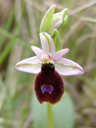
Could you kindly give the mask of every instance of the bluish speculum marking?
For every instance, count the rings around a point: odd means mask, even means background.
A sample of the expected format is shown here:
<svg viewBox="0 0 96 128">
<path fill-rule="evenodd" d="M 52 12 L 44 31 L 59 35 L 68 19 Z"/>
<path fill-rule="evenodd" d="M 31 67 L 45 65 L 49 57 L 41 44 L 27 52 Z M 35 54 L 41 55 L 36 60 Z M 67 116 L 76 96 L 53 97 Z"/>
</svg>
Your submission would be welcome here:
<svg viewBox="0 0 96 128">
<path fill-rule="evenodd" d="M 47 91 L 50 95 L 52 93 L 53 87 L 49 85 L 42 85 L 41 87 L 42 93 L 46 92 Z"/>
</svg>

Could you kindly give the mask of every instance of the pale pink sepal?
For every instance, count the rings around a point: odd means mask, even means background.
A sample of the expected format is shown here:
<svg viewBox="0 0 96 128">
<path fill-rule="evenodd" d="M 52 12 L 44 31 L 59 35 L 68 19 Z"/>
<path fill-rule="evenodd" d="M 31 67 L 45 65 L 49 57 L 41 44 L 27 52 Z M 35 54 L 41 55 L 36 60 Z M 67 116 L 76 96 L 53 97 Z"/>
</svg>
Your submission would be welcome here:
<svg viewBox="0 0 96 128">
<path fill-rule="evenodd" d="M 62 58 L 62 56 L 66 54 L 69 50 L 70 49 L 67 48 L 60 50 L 52 54 L 51 57 L 55 62 Z"/>
<path fill-rule="evenodd" d="M 31 48 L 35 54 L 36 54 L 39 59 L 41 59 L 42 55 L 45 54 L 46 54 L 46 52 L 35 46 L 31 46 Z"/>
<path fill-rule="evenodd" d="M 37 56 L 33 56 L 35 57 L 31 57 L 27 59 L 25 59 L 17 63 L 15 67 L 16 67 L 17 70 L 30 73 L 36 74 L 40 72 L 41 70 L 41 63 Z"/>
<path fill-rule="evenodd" d="M 42 48 L 42 49 L 48 53 L 50 55 L 55 52 L 55 46 L 53 40 L 49 34 L 45 32 L 41 33 L 40 32 L 40 37 Z"/>
<path fill-rule="evenodd" d="M 78 64 L 75 62 L 68 59 L 63 58 L 62 57 L 59 61 L 55 62 L 55 68 L 57 72 L 58 70 L 58 73 L 65 76 L 76 75 L 80 75 L 84 73 L 84 71 L 82 67 Z"/>
</svg>

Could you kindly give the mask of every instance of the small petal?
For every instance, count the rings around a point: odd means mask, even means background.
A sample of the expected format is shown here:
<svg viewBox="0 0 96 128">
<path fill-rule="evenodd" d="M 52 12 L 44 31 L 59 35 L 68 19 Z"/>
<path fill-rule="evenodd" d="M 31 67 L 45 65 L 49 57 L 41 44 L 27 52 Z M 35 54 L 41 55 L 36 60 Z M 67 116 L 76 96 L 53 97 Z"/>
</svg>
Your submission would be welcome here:
<svg viewBox="0 0 96 128">
<path fill-rule="evenodd" d="M 69 50 L 70 49 L 67 48 L 60 50 L 52 54 L 51 57 L 55 62 L 62 58 L 62 56 L 66 54 Z"/>
<path fill-rule="evenodd" d="M 48 53 L 49 54 L 51 54 L 55 52 L 55 46 L 53 40 L 49 34 L 45 32 L 41 33 L 40 32 L 40 37 L 42 48 L 42 49 Z"/>
<path fill-rule="evenodd" d="M 35 57 L 31 57 L 27 59 L 25 59 L 21 61 L 16 64 L 16 69 L 20 71 L 31 73 L 36 74 L 40 72 L 41 70 L 41 63 L 37 56 L 33 56 Z"/>
<path fill-rule="evenodd" d="M 57 72 L 58 70 L 58 73 L 65 76 L 74 75 L 80 75 L 84 73 L 84 71 L 82 67 L 80 65 L 73 61 L 68 59 L 62 58 L 60 60 L 55 63 L 55 67 Z"/>
<path fill-rule="evenodd" d="M 31 48 L 35 54 L 36 54 L 39 59 L 41 59 L 42 55 L 45 54 L 46 54 L 46 52 L 35 46 L 31 46 Z"/>
</svg>

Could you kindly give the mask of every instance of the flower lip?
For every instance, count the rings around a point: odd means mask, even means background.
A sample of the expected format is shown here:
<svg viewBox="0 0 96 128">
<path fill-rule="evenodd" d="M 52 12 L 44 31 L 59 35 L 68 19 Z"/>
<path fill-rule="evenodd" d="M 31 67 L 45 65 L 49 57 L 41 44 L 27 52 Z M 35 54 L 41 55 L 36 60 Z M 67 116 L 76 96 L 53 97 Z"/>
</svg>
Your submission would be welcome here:
<svg viewBox="0 0 96 128">
<path fill-rule="evenodd" d="M 55 71 L 55 67 L 54 64 L 44 64 L 43 66 L 42 64 L 41 72 L 38 73 L 35 79 L 34 84 L 34 88 L 36 95 L 37 98 L 40 103 L 47 102 L 51 102 L 49 103 L 54 104 L 60 101 L 60 99 L 61 99 L 64 92 L 64 85 L 63 81 L 61 77 L 57 71 Z"/>
</svg>

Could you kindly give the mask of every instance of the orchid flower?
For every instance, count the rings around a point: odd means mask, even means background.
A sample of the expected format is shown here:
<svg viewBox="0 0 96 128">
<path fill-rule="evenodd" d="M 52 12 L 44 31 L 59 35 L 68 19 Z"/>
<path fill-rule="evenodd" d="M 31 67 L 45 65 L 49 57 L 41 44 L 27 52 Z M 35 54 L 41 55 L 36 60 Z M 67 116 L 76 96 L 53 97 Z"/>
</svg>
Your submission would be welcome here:
<svg viewBox="0 0 96 128">
<path fill-rule="evenodd" d="M 53 40 L 49 34 L 45 32 L 41 32 L 43 33 L 40 33 L 40 37 L 42 49 L 39 48 L 35 46 L 31 46 L 31 48 L 36 55 L 36 56 L 25 59 L 21 61 L 16 64 L 16 69 L 21 71 L 30 73 L 37 74 L 37 75 L 34 82 L 34 88 L 37 98 L 40 103 L 45 102 L 49 102 L 52 104 L 54 104 L 58 102 L 61 98 L 64 92 L 64 84 L 62 79 L 60 75 L 66 76 L 73 75 L 80 75 L 84 73 L 83 69 L 80 65 L 73 61 L 65 58 L 63 58 L 63 54 L 64 56 L 69 50 L 68 48 L 62 49 L 58 51 L 55 50 L 55 46 Z"/>
</svg>

